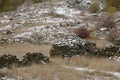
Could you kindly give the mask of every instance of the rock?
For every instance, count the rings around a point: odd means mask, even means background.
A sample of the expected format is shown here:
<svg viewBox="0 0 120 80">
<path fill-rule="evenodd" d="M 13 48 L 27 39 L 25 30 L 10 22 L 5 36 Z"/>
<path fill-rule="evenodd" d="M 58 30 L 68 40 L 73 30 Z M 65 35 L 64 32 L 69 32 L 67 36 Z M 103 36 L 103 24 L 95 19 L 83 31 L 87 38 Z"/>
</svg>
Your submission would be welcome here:
<svg viewBox="0 0 120 80">
<path fill-rule="evenodd" d="M 19 60 L 16 56 L 9 54 L 8 55 L 4 55 L 0 57 L 0 68 L 7 67 L 7 68 L 11 68 L 12 65 L 17 65 L 19 61 Z"/>
<path fill-rule="evenodd" d="M 10 68 L 14 65 L 17 67 L 25 66 L 29 66 L 33 64 L 33 63 L 38 64 L 45 64 L 49 62 L 49 58 L 46 56 L 45 56 L 41 53 L 27 53 L 25 56 L 24 55 L 22 60 L 20 60 L 15 56 L 10 54 L 1 56 L 0 59 L 0 68 L 5 68 L 3 67 Z"/>
<path fill-rule="evenodd" d="M 9 35 L 12 34 L 12 31 L 8 30 L 6 30 L 2 33 L 5 35 Z"/>
<path fill-rule="evenodd" d="M 113 41 L 114 45 L 119 46 L 120 46 L 120 37 L 118 38 L 117 38 Z"/>
<path fill-rule="evenodd" d="M 7 39 L 6 38 L 2 38 L 1 40 L 0 38 L 0 44 L 2 44 L 7 43 Z"/>
<path fill-rule="evenodd" d="M 100 28 L 101 31 L 106 31 L 108 29 L 105 27 Z"/>
<path fill-rule="evenodd" d="M 97 56 L 108 57 L 116 56 L 120 56 L 120 47 L 116 46 L 108 46 L 110 47 L 105 47 L 97 50 L 96 53 Z"/>
<path fill-rule="evenodd" d="M 42 64 L 40 63 L 44 64 L 49 62 L 49 58 L 46 56 L 45 56 L 41 53 L 32 53 L 28 52 L 28 54 L 27 52 L 25 56 L 23 56 L 23 58 L 20 62 L 20 66 L 26 66 L 30 65 L 34 63 L 37 64 Z"/>
<path fill-rule="evenodd" d="M 74 36 L 68 36 L 67 38 L 60 41 L 52 45 L 52 47 L 50 51 L 50 55 L 51 57 L 58 56 L 63 56 L 61 57 L 69 56 L 70 57 L 74 55 L 93 55 L 92 52 L 93 54 L 95 47 L 96 49 L 96 44 L 92 42 L 89 42 L 78 37 Z"/>
</svg>

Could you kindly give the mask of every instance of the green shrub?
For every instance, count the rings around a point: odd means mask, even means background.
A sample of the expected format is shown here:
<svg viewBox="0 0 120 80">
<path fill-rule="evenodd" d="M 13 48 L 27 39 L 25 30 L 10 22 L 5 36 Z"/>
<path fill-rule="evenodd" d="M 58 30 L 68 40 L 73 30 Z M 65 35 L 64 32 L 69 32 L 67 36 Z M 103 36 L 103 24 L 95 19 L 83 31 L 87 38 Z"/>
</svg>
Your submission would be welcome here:
<svg viewBox="0 0 120 80">
<path fill-rule="evenodd" d="M 117 11 L 116 7 L 113 7 L 109 6 L 111 7 L 106 7 L 104 11 L 107 12 L 112 13 L 116 13 Z"/>
<path fill-rule="evenodd" d="M 95 3 L 91 4 L 91 6 L 89 7 L 89 11 L 92 13 L 97 13 L 100 9 L 98 4 L 96 3 Z"/>
<path fill-rule="evenodd" d="M 14 10 L 14 7 L 12 6 L 4 6 L 2 9 L 2 11 L 6 12 L 9 11 Z"/>
<path fill-rule="evenodd" d="M 25 1 L 23 0 L 1 0 L 0 5 L 0 12 L 5 12 L 9 11 L 14 10 Z"/>
<path fill-rule="evenodd" d="M 119 11 L 120 9 L 120 0 L 107 0 L 107 6 L 109 6 L 116 7 Z"/>
</svg>

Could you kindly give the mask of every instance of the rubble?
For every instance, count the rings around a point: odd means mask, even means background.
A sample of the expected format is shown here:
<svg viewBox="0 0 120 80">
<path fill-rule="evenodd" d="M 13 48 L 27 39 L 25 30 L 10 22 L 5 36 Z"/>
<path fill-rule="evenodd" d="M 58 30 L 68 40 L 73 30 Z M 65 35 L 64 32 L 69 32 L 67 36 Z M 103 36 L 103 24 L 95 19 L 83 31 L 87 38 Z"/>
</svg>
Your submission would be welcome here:
<svg viewBox="0 0 120 80">
<path fill-rule="evenodd" d="M 74 36 L 68 36 L 67 38 L 60 41 L 54 44 L 53 44 L 52 48 L 50 52 L 50 56 L 52 57 L 56 56 L 60 56 L 65 57 L 66 56 L 70 57 L 76 55 L 93 55 L 92 52 L 93 54 L 95 47 L 96 49 L 96 44 L 92 42 L 89 42 L 78 37 Z"/>
<path fill-rule="evenodd" d="M 49 63 L 49 57 L 45 56 L 41 53 L 29 53 L 31 52 L 27 53 L 25 54 L 27 55 L 23 56 L 23 59 L 18 59 L 15 55 L 7 54 L 9 55 L 4 55 L 0 56 L 0 68 L 11 68 L 12 66 L 21 67 L 25 66 L 29 66 L 33 64 L 44 64 Z"/>
</svg>

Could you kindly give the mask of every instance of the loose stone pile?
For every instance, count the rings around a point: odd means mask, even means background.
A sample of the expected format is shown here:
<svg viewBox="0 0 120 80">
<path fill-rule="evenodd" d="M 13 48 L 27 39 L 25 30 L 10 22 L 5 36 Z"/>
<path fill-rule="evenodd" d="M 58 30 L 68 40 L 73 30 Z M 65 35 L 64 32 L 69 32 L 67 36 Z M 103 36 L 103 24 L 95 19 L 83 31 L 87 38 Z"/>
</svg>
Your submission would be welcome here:
<svg viewBox="0 0 120 80">
<path fill-rule="evenodd" d="M 70 57 L 75 55 L 90 56 L 98 56 L 107 57 L 116 56 L 120 56 L 120 46 L 116 46 L 120 44 L 119 41 L 116 43 L 117 45 L 107 47 L 101 48 L 97 48 L 95 43 L 93 42 L 91 42 L 87 41 L 75 36 L 68 36 L 67 38 L 54 44 L 53 44 L 52 48 L 50 52 L 50 56 L 52 57 L 59 56 L 66 57 Z"/>
<path fill-rule="evenodd" d="M 112 57 L 116 56 L 119 57 L 120 55 L 120 47 L 116 46 L 108 46 L 110 47 L 106 47 L 99 49 L 98 48 L 95 52 L 95 55 L 99 56 L 108 57 Z"/>
<path fill-rule="evenodd" d="M 113 43 L 118 46 L 120 47 L 120 38 L 116 38 Z"/>
<path fill-rule="evenodd" d="M 10 54 L 1 56 L 0 59 L 0 68 L 7 67 L 5 68 L 10 68 L 15 65 L 15 66 L 20 67 L 25 66 L 29 66 L 33 64 L 43 64 L 44 62 L 44 64 L 49 62 L 49 59 L 46 55 L 45 57 L 42 53 L 26 53 L 25 57 L 24 55 L 23 58 L 24 59 L 20 60 L 15 56 Z"/>
<path fill-rule="evenodd" d="M 49 58 L 46 56 L 45 56 L 41 53 L 32 53 L 28 52 L 30 53 L 26 53 L 25 57 L 24 55 L 23 58 L 20 62 L 20 67 L 21 65 L 24 66 L 30 65 L 34 63 L 37 64 L 42 64 L 40 63 L 44 64 L 49 62 Z"/>
<path fill-rule="evenodd" d="M 74 55 L 92 55 L 92 52 L 93 54 L 95 47 L 96 49 L 96 44 L 92 42 L 89 42 L 78 37 L 74 36 L 68 36 L 67 38 L 62 40 L 63 41 L 56 42 L 58 43 L 53 44 L 53 46 L 50 52 L 50 56 L 52 57 L 56 56 L 60 56 L 65 57 L 66 56 L 70 57 Z M 89 53 L 91 54 L 88 54 Z"/>
</svg>

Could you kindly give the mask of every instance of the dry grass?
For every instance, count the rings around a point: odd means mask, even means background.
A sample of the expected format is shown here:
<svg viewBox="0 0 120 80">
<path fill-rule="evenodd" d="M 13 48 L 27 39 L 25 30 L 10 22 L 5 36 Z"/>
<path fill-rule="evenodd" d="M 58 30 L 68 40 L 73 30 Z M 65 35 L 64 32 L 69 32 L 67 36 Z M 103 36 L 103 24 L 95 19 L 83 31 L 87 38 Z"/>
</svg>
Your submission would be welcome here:
<svg viewBox="0 0 120 80">
<path fill-rule="evenodd" d="M 63 59 L 56 57 L 58 58 L 50 58 L 50 59 L 52 63 L 52 65 L 67 65 L 81 67 L 87 67 L 93 69 L 101 70 L 112 71 L 120 71 L 120 63 L 116 61 L 110 60 L 105 58 L 91 57 L 73 57 L 65 59 Z M 0 55 L 6 54 L 10 54 L 15 55 L 20 58 L 28 52 L 41 52 L 45 55 L 49 56 L 49 52 L 51 48 L 51 45 L 37 45 L 25 43 L 23 44 L 19 44 L 9 45 L 4 48 L 0 49 Z"/>
<path fill-rule="evenodd" d="M 37 45 L 26 43 L 18 44 L 20 43 L 16 44 L 9 44 L 5 46 L 5 48 L 0 49 L 0 55 L 6 54 L 10 54 L 15 55 L 20 58 L 28 52 L 41 52 L 45 55 L 49 56 L 49 52 L 51 47 L 51 45 Z"/>
<path fill-rule="evenodd" d="M 61 57 L 58 57 L 54 58 L 50 58 L 51 63 L 45 65 L 41 65 L 33 64 L 32 66 L 19 68 L 13 67 L 12 68 L 12 69 L 3 70 L 2 72 L 6 74 L 11 76 L 16 77 L 20 76 L 24 78 L 24 80 L 28 80 L 32 77 L 37 77 L 43 80 L 54 80 L 55 77 L 59 79 L 60 80 L 70 80 L 68 79 L 75 80 L 80 80 L 85 79 L 85 80 L 89 79 L 90 80 L 94 80 L 96 76 L 97 77 L 100 78 L 97 80 L 113 80 L 113 79 L 117 80 L 114 76 L 109 74 L 99 72 L 102 71 L 115 71 L 119 72 L 120 70 L 120 63 L 118 62 L 103 58 L 91 57 L 73 57 L 65 59 L 59 58 Z M 9 45 L 5 48 L 0 50 L 1 55 L 9 53 L 16 55 L 21 58 L 27 52 L 40 52 L 44 53 L 44 54 L 49 56 L 49 51 L 51 47 L 51 45 L 37 45 L 29 44 L 25 43 L 27 44 L 19 44 Z M 67 68 L 63 67 L 63 65 L 76 67 L 80 67 L 84 68 L 86 67 L 90 69 L 94 69 L 98 71 L 95 72 L 90 72 L 76 71 L 75 69 Z M 105 77 L 109 77 L 109 79 L 105 79 Z"/>
<path fill-rule="evenodd" d="M 100 70 L 101 71 L 105 71 L 103 70 L 108 71 L 113 71 L 120 72 L 120 63 L 116 61 L 110 60 L 105 58 L 91 57 L 81 57 L 75 58 L 77 57 L 72 57 L 72 58 L 68 60 L 67 58 L 66 63 L 71 66 L 84 67 L 86 67 L 90 69 L 95 69 L 99 71 Z"/>
<path fill-rule="evenodd" d="M 108 43 L 106 39 L 101 39 L 93 37 L 87 38 L 88 41 L 92 41 L 96 43 L 96 45 L 98 48 L 102 48 L 106 46 L 107 42 Z"/>
<path fill-rule="evenodd" d="M 31 77 L 38 77 L 43 80 L 54 80 L 55 76 L 56 77 L 60 78 L 60 80 L 66 80 L 67 78 L 67 80 L 71 78 L 73 80 L 78 80 L 79 78 L 79 77 L 76 71 L 71 69 L 67 69 L 57 65 L 50 64 L 46 65 L 34 65 L 30 67 L 24 68 L 18 68 L 20 69 L 14 68 L 6 71 L 7 74 L 9 75 L 13 74 L 11 75 L 15 77 L 17 76 L 21 76 L 27 80 Z M 68 77 L 69 76 L 71 77 Z"/>
<path fill-rule="evenodd" d="M 89 79 L 90 80 L 94 80 L 95 77 L 97 77 L 101 78 L 98 80 L 108 80 L 103 78 L 105 77 L 109 77 L 110 79 L 111 80 L 115 79 L 115 77 L 111 75 L 98 72 L 87 72 L 77 71 L 73 69 L 66 68 L 62 66 L 55 63 L 49 63 L 51 64 L 43 65 L 34 65 L 29 67 L 23 68 L 18 68 L 12 67 L 14 68 L 5 71 L 3 72 L 11 76 L 15 77 L 20 76 L 24 78 L 26 80 L 28 80 L 32 77 L 37 77 L 41 80 L 41 79 L 44 80 L 57 80 L 58 77 L 58 80 L 70 80 L 68 79 L 75 80 L 80 80 L 85 79 L 85 80 Z M 93 75 L 94 77 L 92 77 Z"/>
</svg>

